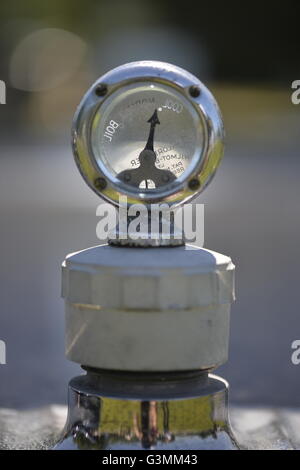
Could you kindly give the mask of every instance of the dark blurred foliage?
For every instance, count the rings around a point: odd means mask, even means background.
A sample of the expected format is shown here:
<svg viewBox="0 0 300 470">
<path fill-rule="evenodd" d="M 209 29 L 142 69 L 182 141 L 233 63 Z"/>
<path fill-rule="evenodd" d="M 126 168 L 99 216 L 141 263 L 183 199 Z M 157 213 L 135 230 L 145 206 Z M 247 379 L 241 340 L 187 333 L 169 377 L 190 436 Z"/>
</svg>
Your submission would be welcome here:
<svg viewBox="0 0 300 470">
<path fill-rule="evenodd" d="M 0 114 L 0 133 L 5 141 L 11 128 L 25 135 L 36 129 L 41 136 L 41 128 L 64 134 L 75 107 L 83 93 L 96 79 L 108 70 L 123 63 L 145 59 L 163 60 L 183 67 L 201 78 L 205 83 L 218 82 L 240 85 L 258 85 L 289 88 L 292 81 L 298 78 L 299 69 L 298 22 L 300 15 L 300 3 L 291 1 L 281 2 L 227 2 L 147 0 L 25 0 L 12 0 L 0 2 L 0 77 L 7 85 L 7 107 Z"/>
<path fill-rule="evenodd" d="M 271 82 L 284 83 L 291 76 L 299 74 L 299 32 L 300 2 L 288 0 L 284 2 L 274 1 L 262 1 L 234 2 L 230 1 L 218 2 L 182 2 L 183 7 L 177 10 L 172 9 L 172 16 L 177 25 L 182 25 L 186 28 L 193 29 L 200 39 L 204 41 L 214 59 L 214 69 L 215 77 L 219 80 L 241 81 L 264 80 Z"/>
<path fill-rule="evenodd" d="M 46 26 L 66 29 L 80 35 L 86 40 L 93 42 L 110 33 L 117 33 L 131 27 L 140 27 L 140 39 L 143 43 L 143 29 L 159 27 L 173 28 L 190 33 L 208 51 L 213 67 L 214 78 L 221 80 L 240 81 L 265 80 L 281 84 L 299 72 L 299 32 L 300 2 L 292 1 L 279 2 L 273 1 L 268 2 L 258 1 L 241 2 L 225 1 L 213 2 L 206 1 L 130 0 L 43 0 L 13 0 L 0 2 L 0 15 L 3 31 L 6 23 L 14 21 L 15 29 L 9 31 L 16 37 L 22 35 L 22 28 L 18 29 L 17 19 L 25 19 L 42 23 Z M 6 62 L 9 52 L 9 38 L 2 37 L 0 46 L 2 58 L 0 65 L 0 73 L 5 74 Z"/>
</svg>

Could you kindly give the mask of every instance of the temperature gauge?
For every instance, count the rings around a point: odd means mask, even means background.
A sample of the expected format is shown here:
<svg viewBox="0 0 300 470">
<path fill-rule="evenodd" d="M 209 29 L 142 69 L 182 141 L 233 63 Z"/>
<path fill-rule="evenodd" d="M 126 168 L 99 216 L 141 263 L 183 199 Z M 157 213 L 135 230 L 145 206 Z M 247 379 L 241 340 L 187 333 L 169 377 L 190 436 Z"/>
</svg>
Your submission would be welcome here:
<svg viewBox="0 0 300 470">
<path fill-rule="evenodd" d="M 84 178 L 96 193 L 116 205 L 120 195 L 127 195 L 129 203 L 164 201 L 174 205 L 180 204 L 200 193 L 211 179 L 220 161 L 223 151 L 223 126 L 218 107 L 210 92 L 197 78 L 176 66 L 159 62 L 146 61 L 127 64 L 110 71 L 96 82 L 83 98 L 75 116 L 73 130 L 73 146 L 76 161 Z"/>
</svg>

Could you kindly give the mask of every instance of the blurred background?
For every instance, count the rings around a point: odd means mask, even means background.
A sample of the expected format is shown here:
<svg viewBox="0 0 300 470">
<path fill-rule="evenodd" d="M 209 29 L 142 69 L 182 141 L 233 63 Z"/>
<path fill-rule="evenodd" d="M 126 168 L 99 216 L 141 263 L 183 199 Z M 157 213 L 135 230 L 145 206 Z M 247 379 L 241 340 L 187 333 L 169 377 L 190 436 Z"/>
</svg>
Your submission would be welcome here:
<svg viewBox="0 0 300 470">
<path fill-rule="evenodd" d="M 213 182 L 198 200 L 205 203 L 205 247 L 230 255 L 236 264 L 236 300 L 232 313 L 230 361 L 218 371 L 231 383 L 231 401 L 236 404 L 283 406 L 300 406 L 300 368 L 291 364 L 291 342 L 300 338 L 299 296 L 299 143 L 300 106 L 291 104 L 291 82 L 300 78 L 299 61 L 299 2 L 219 2 L 170 2 L 162 0 L 63 0 L 25 0 L 0 2 L 0 77 L 7 85 L 7 104 L 0 106 L 0 299 L 0 338 L 7 343 L 7 366 L 0 366 L 0 407 L 32 407 L 44 404 L 66 402 L 68 380 L 80 371 L 80 367 L 70 363 L 64 358 L 64 325 L 63 302 L 60 298 L 60 265 L 66 254 L 98 243 L 95 231 L 97 220 L 95 213 L 99 200 L 86 186 L 74 165 L 70 144 L 70 126 L 75 109 L 86 89 L 104 72 L 123 63 L 143 59 L 155 59 L 174 63 L 197 75 L 214 93 L 223 113 L 227 135 L 225 158 Z"/>
</svg>

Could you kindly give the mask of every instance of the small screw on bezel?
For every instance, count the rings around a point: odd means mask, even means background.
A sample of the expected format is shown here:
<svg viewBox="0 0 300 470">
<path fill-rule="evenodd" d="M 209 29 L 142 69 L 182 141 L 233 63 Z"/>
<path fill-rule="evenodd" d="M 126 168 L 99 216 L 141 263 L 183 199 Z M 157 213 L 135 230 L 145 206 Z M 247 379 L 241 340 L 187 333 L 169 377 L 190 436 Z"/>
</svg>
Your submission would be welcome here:
<svg viewBox="0 0 300 470">
<path fill-rule="evenodd" d="M 194 191 L 198 189 L 199 189 L 200 185 L 200 181 L 196 178 L 194 178 L 189 181 L 188 186 L 190 190 Z"/>
<path fill-rule="evenodd" d="M 105 84 L 99 84 L 95 89 L 95 94 L 100 97 L 105 96 L 105 95 L 107 92 L 107 85 Z"/>
<path fill-rule="evenodd" d="M 105 189 L 107 185 L 107 181 L 103 177 L 100 177 L 96 178 L 94 182 L 94 186 L 99 190 L 103 190 Z"/>
<path fill-rule="evenodd" d="M 195 85 L 193 85 L 189 87 L 189 92 L 191 97 L 195 98 L 199 97 L 201 92 L 199 87 Z"/>
</svg>

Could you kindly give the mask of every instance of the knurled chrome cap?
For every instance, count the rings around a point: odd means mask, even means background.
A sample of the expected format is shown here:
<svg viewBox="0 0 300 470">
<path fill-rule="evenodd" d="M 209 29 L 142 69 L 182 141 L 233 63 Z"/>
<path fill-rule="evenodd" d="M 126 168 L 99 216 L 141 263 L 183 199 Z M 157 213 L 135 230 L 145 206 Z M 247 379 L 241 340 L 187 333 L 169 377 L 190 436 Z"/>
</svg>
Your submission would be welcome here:
<svg viewBox="0 0 300 470">
<path fill-rule="evenodd" d="M 172 371 L 179 370 L 212 369 L 226 361 L 228 352 L 230 305 L 234 298 L 234 266 L 230 258 L 221 254 L 201 248 L 193 249 L 188 246 L 149 249 L 117 247 L 102 245 L 67 256 L 63 264 L 62 294 L 65 300 L 66 322 L 66 355 L 71 360 L 85 366 L 115 370 L 140 371 Z"/>
</svg>

